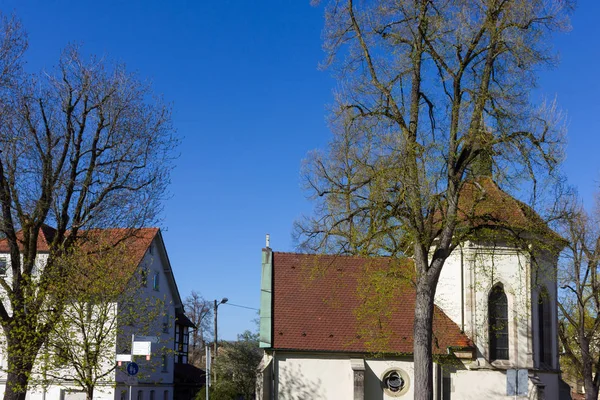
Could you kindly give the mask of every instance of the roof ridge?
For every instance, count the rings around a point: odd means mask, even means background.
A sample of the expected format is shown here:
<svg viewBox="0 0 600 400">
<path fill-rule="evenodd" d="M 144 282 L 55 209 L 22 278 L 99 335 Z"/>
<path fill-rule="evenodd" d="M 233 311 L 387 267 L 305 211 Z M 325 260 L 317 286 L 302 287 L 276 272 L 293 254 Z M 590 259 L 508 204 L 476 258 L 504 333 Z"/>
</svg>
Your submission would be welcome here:
<svg viewBox="0 0 600 400">
<path fill-rule="evenodd" d="M 302 256 L 323 256 L 334 257 L 347 258 L 370 259 L 390 259 L 399 258 L 408 259 L 412 259 L 411 257 L 407 256 L 400 257 L 386 256 L 381 255 L 379 256 L 359 255 L 327 253 L 302 253 L 298 252 L 278 251 L 274 251 L 271 249 L 273 254 L 297 255 Z"/>
</svg>

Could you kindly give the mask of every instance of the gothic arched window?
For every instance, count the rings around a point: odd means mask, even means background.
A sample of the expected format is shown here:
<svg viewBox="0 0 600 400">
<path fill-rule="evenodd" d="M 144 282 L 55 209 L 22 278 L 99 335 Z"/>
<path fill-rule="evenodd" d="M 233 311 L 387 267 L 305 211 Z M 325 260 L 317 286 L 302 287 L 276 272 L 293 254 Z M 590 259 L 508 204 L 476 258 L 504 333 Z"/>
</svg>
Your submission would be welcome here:
<svg viewBox="0 0 600 400">
<path fill-rule="evenodd" d="M 497 284 L 491 290 L 488 301 L 489 340 L 490 360 L 509 360 L 509 344 L 508 321 L 508 300 L 503 288 L 502 284 Z"/>
</svg>

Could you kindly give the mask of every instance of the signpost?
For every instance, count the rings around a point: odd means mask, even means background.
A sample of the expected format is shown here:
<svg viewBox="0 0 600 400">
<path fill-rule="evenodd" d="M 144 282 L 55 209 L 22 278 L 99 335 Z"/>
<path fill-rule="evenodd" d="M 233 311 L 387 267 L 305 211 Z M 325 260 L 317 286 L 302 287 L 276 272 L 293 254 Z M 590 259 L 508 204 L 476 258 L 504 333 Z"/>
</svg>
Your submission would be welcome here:
<svg viewBox="0 0 600 400">
<path fill-rule="evenodd" d="M 146 336 L 138 335 L 136 336 L 135 337 L 135 342 L 147 342 L 158 343 L 159 341 L 159 337 L 157 336 Z"/>
<path fill-rule="evenodd" d="M 134 362 L 130 362 L 127 366 L 127 371 L 129 375 L 134 376 L 138 374 L 139 368 L 138 364 Z"/>
<path fill-rule="evenodd" d="M 158 343 L 160 339 L 156 336 L 136 336 L 132 334 L 131 354 L 117 354 L 116 359 L 119 366 L 120 366 L 122 362 L 128 362 L 126 369 L 128 375 L 125 380 L 125 384 L 129 386 L 129 400 L 132 400 L 132 386 L 139 384 L 136 376 L 140 370 L 138 364 L 133 361 L 133 355 L 144 355 L 148 361 L 151 355 L 151 351 L 152 343 Z"/>
<path fill-rule="evenodd" d="M 132 355 L 143 355 L 147 356 L 151 354 L 151 346 L 152 342 L 148 341 L 134 341 L 132 344 Z"/>
<path fill-rule="evenodd" d="M 205 346 L 206 354 L 206 372 L 205 370 L 206 383 L 205 388 L 206 386 L 206 400 L 209 400 L 210 377 L 211 371 L 211 353 L 210 348 L 209 346 Z"/>
</svg>

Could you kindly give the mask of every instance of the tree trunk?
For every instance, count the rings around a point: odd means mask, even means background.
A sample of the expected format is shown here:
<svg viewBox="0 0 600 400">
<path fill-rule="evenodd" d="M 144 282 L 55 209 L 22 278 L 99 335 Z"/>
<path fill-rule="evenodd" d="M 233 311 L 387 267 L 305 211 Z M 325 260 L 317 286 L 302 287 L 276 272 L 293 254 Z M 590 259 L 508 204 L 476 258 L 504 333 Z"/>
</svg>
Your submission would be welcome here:
<svg viewBox="0 0 600 400">
<path fill-rule="evenodd" d="M 22 371 L 19 373 L 9 372 L 7 375 L 7 379 L 5 391 L 4 396 L 4 400 L 25 400 L 26 396 L 26 390 L 28 382 L 28 374 Z M 10 369 L 10 362 L 9 367 Z"/>
<path fill-rule="evenodd" d="M 4 396 L 4 400 L 25 400 L 26 396 L 29 377 L 33 368 L 33 363 L 26 362 L 22 362 L 9 354 L 7 361 L 7 369 L 8 371 L 5 391 Z"/>
<path fill-rule="evenodd" d="M 417 284 L 415 308 L 414 329 L 414 400 L 433 400 L 433 386 L 432 333 L 433 311 L 435 290 L 428 282 L 426 278 L 421 278 Z"/>
<path fill-rule="evenodd" d="M 7 339 L 7 377 L 6 386 L 4 394 L 4 400 L 25 400 L 29 380 L 35 359 L 41 346 L 29 335 L 17 334 L 17 332 L 30 332 L 29 328 L 24 325 L 18 324 L 13 329 L 8 330 Z M 3 332 L 7 333 L 6 328 Z"/>
<path fill-rule="evenodd" d="M 588 391 L 588 386 L 589 385 L 585 384 L 585 396 L 586 400 L 598 400 L 598 386 L 597 388 L 594 384 L 590 385 L 590 389 Z"/>
<path fill-rule="evenodd" d="M 88 386 L 86 389 L 86 400 L 93 400 L 94 388 L 94 386 Z"/>
</svg>

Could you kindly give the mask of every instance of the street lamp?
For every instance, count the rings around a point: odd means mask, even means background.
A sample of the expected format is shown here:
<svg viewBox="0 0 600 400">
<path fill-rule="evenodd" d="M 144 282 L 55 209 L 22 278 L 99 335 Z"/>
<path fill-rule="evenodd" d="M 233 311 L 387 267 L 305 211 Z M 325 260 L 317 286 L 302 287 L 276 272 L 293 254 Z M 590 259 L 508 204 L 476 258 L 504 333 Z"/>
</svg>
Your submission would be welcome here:
<svg viewBox="0 0 600 400">
<path fill-rule="evenodd" d="M 221 304 L 225 304 L 228 300 L 228 298 L 224 297 L 224 299 L 223 297 L 219 303 L 215 298 L 214 303 L 214 359 L 216 360 L 218 353 L 218 337 L 217 320 L 217 316 L 218 306 Z"/>
</svg>

